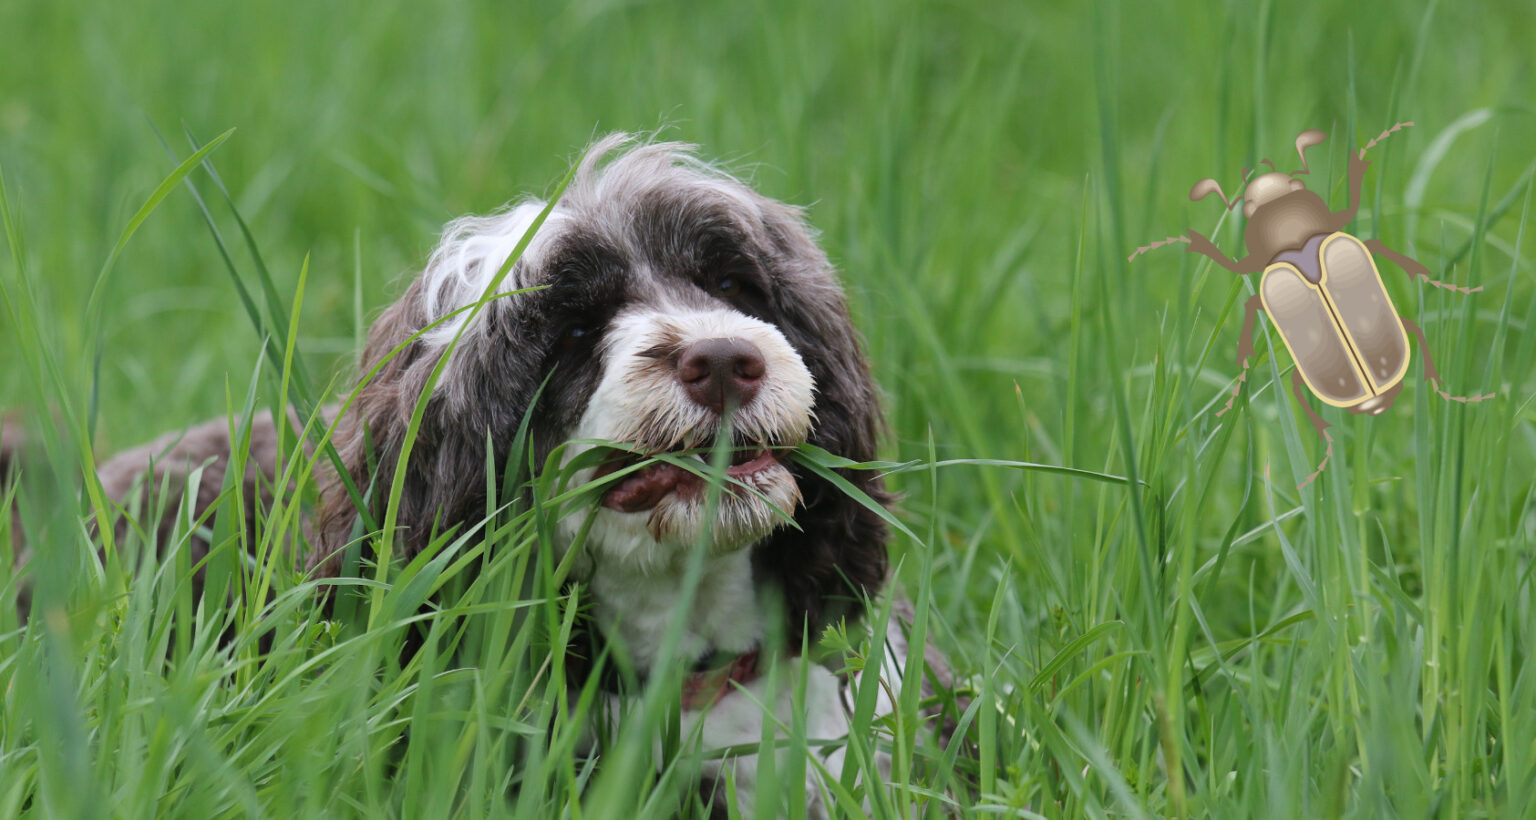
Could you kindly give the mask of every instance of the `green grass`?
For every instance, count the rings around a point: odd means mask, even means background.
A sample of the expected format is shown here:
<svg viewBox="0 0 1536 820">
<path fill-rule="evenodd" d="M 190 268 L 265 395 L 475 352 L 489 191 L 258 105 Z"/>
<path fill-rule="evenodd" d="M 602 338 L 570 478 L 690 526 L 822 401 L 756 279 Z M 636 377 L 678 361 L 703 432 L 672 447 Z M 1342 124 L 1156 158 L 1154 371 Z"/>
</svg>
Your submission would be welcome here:
<svg viewBox="0 0 1536 820">
<path fill-rule="evenodd" d="M 915 724 L 912 702 L 893 724 L 854 732 L 854 758 L 884 744 L 898 759 L 890 789 L 849 779 L 841 808 L 942 816 L 949 799 L 976 815 L 1274 817 L 1523 816 L 1536 801 L 1536 638 L 1532 574 L 1536 556 L 1536 289 L 1532 282 L 1536 22 L 1527 3 L 1137 4 L 853 3 L 663 4 L 180 3 L 0 3 L 0 161 L 7 207 L 0 270 L 0 407 L 46 408 L 59 419 L 14 503 L 25 513 L 38 618 L 17 622 L 18 574 L 0 549 L 0 816 L 672 816 L 699 751 L 670 732 L 663 685 L 629 718 L 596 767 L 577 751 L 583 712 L 551 654 L 583 600 L 561 595 L 546 536 L 553 509 L 509 507 L 485 529 L 358 580 L 353 617 L 324 622 L 285 541 L 314 490 L 307 459 L 293 463 L 297 500 L 271 513 L 255 545 L 217 524 L 209 588 L 246 590 L 239 607 L 191 597 L 185 551 L 155 555 L 135 536 L 97 558 L 81 521 L 107 505 L 81 477 L 97 458 L 200 419 L 346 394 L 358 337 L 454 215 L 491 209 L 523 191 L 549 192 L 594 133 L 657 128 L 728 160 L 767 194 L 806 205 L 843 277 L 890 410 L 889 460 L 926 464 L 891 477 L 906 499 L 893 549 L 907 593 L 927 606 L 927 629 L 977 695 L 964 750 L 939 749 Z M 1418 363 L 1392 411 L 1370 420 L 1326 410 L 1337 445 L 1324 477 L 1297 492 L 1323 451 L 1289 392 L 1290 356 L 1261 319 L 1254 371 L 1234 413 L 1214 418 L 1232 384 L 1243 303 L 1256 285 L 1170 247 L 1126 263 L 1134 247 L 1196 227 L 1235 255 L 1242 221 L 1184 197 L 1194 180 L 1215 175 L 1229 191 L 1262 156 L 1288 162 L 1296 132 L 1325 129 L 1308 184 L 1341 207 L 1346 153 L 1401 119 L 1418 123 L 1375 147 L 1355 234 L 1381 238 L 1457 284 L 1484 286 L 1470 297 L 1419 286 L 1386 263 L 1382 272 L 1398 309 L 1423 327 L 1450 393 L 1499 393 L 1480 405 L 1447 404 L 1422 382 Z M 205 167 L 187 167 L 212 219 L 175 179 L 144 219 L 139 212 L 182 162 L 233 127 Z M 440 592 L 423 650 L 402 668 L 398 647 L 425 593 Z M 797 772 L 768 771 L 758 816 L 798 803 Z M 973 460 L 1034 463 L 1131 478 L 1131 484 Z"/>
</svg>

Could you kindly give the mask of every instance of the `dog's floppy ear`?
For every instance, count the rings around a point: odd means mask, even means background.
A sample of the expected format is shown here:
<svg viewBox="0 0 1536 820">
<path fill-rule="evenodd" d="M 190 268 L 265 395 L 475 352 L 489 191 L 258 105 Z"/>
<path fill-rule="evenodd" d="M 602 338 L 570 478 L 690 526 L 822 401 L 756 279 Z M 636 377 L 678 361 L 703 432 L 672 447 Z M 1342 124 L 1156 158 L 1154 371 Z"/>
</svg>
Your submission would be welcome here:
<svg viewBox="0 0 1536 820">
<path fill-rule="evenodd" d="M 485 513 L 487 440 L 498 448 L 492 455 L 501 464 L 540 382 L 541 368 L 538 358 L 529 356 L 524 331 L 537 310 L 516 305 L 510 299 L 493 298 L 471 311 L 494 285 L 504 294 L 521 286 L 526 270 L 522 257 L 503 275 L 501 268 L 546 211 L 546 203 L 529 198 L 491 216 L 460 218 L 449 223 L 420 276 L 372 325 L 359 366 L 364 380 L 356 400 L 340 420 L 334 442 L 346 472 L 358 493 L 364 495 L 373 524 L 381 525 L 413 412 L 448 346 L 456 345 L 431 390 L 402 481 L 395 540 L 411 556 L 427 545 L 434 529 L 480 522 Z M 312 534 L 315 549 L 310 562 L 323 576 L 339 574 L 343 550 L 353 540 L 358 507 L 340 476 L 328 469 L 321 479 L 321 497 Z"/>
<path fill-rule="evenodd" d="M 759 199 L 767 243 L 774 257 L 769 274 L 775 278 L 772 297 L 779 327 L 812 374 L 815 384 L 815 425 L 808 442 L 834 454 L 861 462 L 874 460 L 883 423 L 877 390 L 832 267 L 797 210 L 772 200 Z M 824 480 L 797 469 L 804 507 L 795 514 L 800 529 L 780 528 L 755 550 L 756 565 L 774 579 L 782 591 L 790 620 L 790 642 L 805 629 L 818 629 L 841 616 L 856 617 L 862 612 L 862 598 L 876 594 L 885 582 L 887 566 L 887 529 L 880 517 Z M 876 501 L 887 505 L 893 500 L 880 477 L 869 471 L 840 471 L 844 478 Z"/>
<path fill-rule="evenodd" d="M 487 435 L 494 441 L 507 441 L 506 420 L 520 418 L 510 407 L 517 402 L 515 389 L 498 392 L 500 413 L 489 414 L 475 410 L 485 403 L 467 399 L 462 393 L 495 389 L 481 372 L 486 339 L 480 337 L 457 348 L 453 367 L 446 369 L 428 402 L 407 464 L 396 518 L 398 553 L 414 555 L 427 545 L 434 529 L 479 520 L 484 514 Z M 414 336 L 433 320 L 422 297 L 428 280 L 420 278 L 372 324 L 360 363 L 363 379 L 377 367 L 379 371 L 360 389 L 355 403 L 340 419 L 335 437 L 336 450 L 357 492 L 366 496 L 366 506 L 374 524 L 381 525 L 413 412 L 445 348 Z M 357 533 L 358 510 L 341 477 L 327 466 L 320 480 L 320 501 L 315 520 L 310 566 L 322 577 L 333 577 L 341 573 L 344 551 Z"/>
</svg>

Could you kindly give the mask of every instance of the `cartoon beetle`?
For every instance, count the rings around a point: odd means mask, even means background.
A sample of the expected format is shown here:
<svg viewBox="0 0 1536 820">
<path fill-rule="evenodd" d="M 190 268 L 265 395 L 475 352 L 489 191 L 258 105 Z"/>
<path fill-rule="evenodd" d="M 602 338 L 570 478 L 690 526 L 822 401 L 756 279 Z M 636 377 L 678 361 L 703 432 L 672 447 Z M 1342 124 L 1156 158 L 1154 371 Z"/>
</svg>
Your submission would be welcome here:
<svg viewBox="0 0 1536 820">
<path fill-rule="evenodd" d="M 1421 329 L 1409 319 L 1398 315 L 1385 289 L 1372 254 L 1378 254 L 1436 286 L 1465 293 L 1478 291 L 1435 281 L 1425 266 L 1376 240 L 1361 240 L 1344 231 L 1358 211 L 1367 149 L 1412 121 L 1394 125 L 1349 158 L 1349 208 L 1333 213 L 1319 195 L 1306 189 L 1299 177 L 1310 173 L 1304 151 L 1326 140 L 1323 131 L 1303 131 L 1294 141 L 1303 168 L 1286 175 L 1268 159 L 1262 160 L 1272 170 L 1249 181 L 1242 197 L 1247 257 L 1233 261 L 1196 230 L 1137 249 L 1130 258 L 1157 247 L 1178 242 L 1188 243 L 1187 252 L 1202 254 L 1237 274 L 1263 272 L 1258 294 L 1248 300 L 1238 353 L 1240 377 L 1220 415 L 1230 409 L 1246 378 L 1256 314 L 1261 310 L 1268 313 L 1296 364 L 1291 380 L 1293 391 L 1326 447 L 1322 462 L 1298 487 L 1302 489 L 1322 472 L 1333 452 L 1329 426 L 1305 399 L 1302 382 L 1323 402 L 1359 414 L 1379 415 L 1391 406 L 1409 366 L 1408 332 L 1417 338 L 1425 360 L 1426 375 L 1442 398 L 1463 402 L 1484 400 L 1493 396 L 1456 397 L 1444 393 Z M 1215 193 L 1229 209 L 1231 205 L 1215 179 L 1206 178 L 1194 184 L 1189 195 L 1193 202 Z"/>
</svg>

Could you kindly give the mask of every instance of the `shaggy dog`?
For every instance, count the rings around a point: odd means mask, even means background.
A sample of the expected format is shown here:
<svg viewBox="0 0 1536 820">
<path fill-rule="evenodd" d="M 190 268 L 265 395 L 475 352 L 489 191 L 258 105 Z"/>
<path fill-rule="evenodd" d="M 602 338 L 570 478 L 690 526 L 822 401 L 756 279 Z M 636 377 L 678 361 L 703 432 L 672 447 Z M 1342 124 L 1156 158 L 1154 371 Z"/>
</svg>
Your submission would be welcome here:
<svg viewBox="0 0 1536 820">
<path fill-rule="evenodd" d="M 617 641 L 642 678 L 654 669 L 693 546 L 704 545 L 703 573 L 680 655 L 696 661 L 685 681 L 685 721 L 701 727 L 706 748 L 757 742 L 766 703 L 787 724 L 790 692 L 769 700 L 758 671 L 769 635 L 784 634 L 793 648 L 840 619 L 855 619 L 887 580 L 887 533 L 881 518 L 842 491 L 785 459 L 785 449 L 805 442 L 856 462 L 874 460 L 881 417 L 877 394 L 833 270 L 799 210 L 763 196 L 676 143 L 642 143 L 614 134 L 590 148 L 542 226 L 528 236 L 547 203 L 529 198 L 493 215 L 450 222 L 424 270 L 372 326 L 359 368 L 365 375 L 356 403 L 340 420 L 335 447 L 354 487 L 390 487 L 415 405 L 445 355 L 402 480 L 396 541 L 408 555 L 421 551 L 438 532 L 478 523 L 485 516 L 487 451 L 504 464 L 525 417 L 537 462 L 570 463 L 599 439 L 627 447 L 576 464 L 575 483 L 603 481 L 598 503 L 560 522 L 557 546 L 582 548 L 579 575 L 590 587 L 597 640 Z M 217 494 L 230 441 L 220 420 L 125 454 L 102 467 L 107 492 L 123 498 L 148 470 L 157 485 L 179 486 L 193 467 L 204 467 L 201 486 Z M 310 524 L 310 568 L 320 577 L 340 574 L 346 549 L 368 533 L 359 520 L 383 522 L 383 504 L 374 502 L 362 517 L 341 473 L 322 476 L 319 504 Z M 813 664 L 806 671 L 810 737 L 832 739 L 847 735 L 846 679 Z M 728 486 L 710 512 L 705 480 L 684 465 L 641 457 L 710 448 L 728 420 L 733 437 Z M 276 451 L 272 418 L 257 419 L 246 491 L 256 499 L 268 492 Z M 845 471 L 844 478 L 872 500 L 889 502 L 881 478 L 869 471 Z M 906 663 L 901 629 L 889 633 L 892 678 Z M 738 789 L 751 788 L 753 765 L 735 766 Z M 525 238 L 527 247 L 498 283 L 506 262 Z M 824 762 L 837 775 L 841 752 Z M 769 613 L 782 613 L 787 623 L 769 624 Z"/>
</svg>

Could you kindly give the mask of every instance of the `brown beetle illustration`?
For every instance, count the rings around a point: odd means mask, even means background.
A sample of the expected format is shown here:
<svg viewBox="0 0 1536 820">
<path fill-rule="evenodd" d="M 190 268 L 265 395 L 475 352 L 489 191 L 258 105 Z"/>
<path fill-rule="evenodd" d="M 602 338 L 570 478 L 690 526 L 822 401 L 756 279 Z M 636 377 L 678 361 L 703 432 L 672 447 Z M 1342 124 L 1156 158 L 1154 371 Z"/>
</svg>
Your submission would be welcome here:
<svg viewBox="0 0 1536 820">
<path fill-rule="evenodd" d="M 1189 192 L 1193 202 L 1215 193 L 1227 207 L 1244 202 L 1246 257 L 1234 261 L 1195 230 L 1138 248 L 1129 259 L 1154 248 L 1180 242 L 1238 275 L 1263 271 L 1258 294 L 1248 300 L 1238 353 L 1240 376 L 1219 416 L 1229 410 L 1247 377 L 1256 313 L 1267 312 L 1296 364 L 1291 376 L 1292 390 L 1325 445 L 1324 458 L 1298 488 L 1304 487 L 1322 473 L 1333 451 L 1327 424 L 1305 398 L 1302 382 L 1323 402 L 1360 414 L 1379 415 L 1391 406 L 1409 366 L 1408 333 L 1415 335 L 1424 357 L 1426 376 L 1438 394 L 1448 400 L 1463 402 L 1487 400 L 1495 394 L 1466 397 L 1445 394 L 1421 328 L 1395 310 L 1383 284 L 1372 253 L 1391 260 L 1412 276 L 1422 277 L 1432 285 L 1464 293 L 1480 291 L 1433 280 L 1427 267 L 1385 245 L 1381 240 L 1361 240 L 1344 231 L 1358 211 L 1367 149 L 1413 122 L 1396 123 L 1349 157 L 1349 208 L 1334 213 L 1319 195 L 1306 189 L 1299 177 L 1310 173 L 1304 151 L 1327 138 L 1321 130 L 1304 130 L 1294 142 L 1303 167 L 1288 174 L 1279 171 L 1269 159 L 1260 161 L 1272 170 L 1247 181 L 1243 196 L 1230 203 L 1215 179 L 1200 179 Z"/>
</svg>

